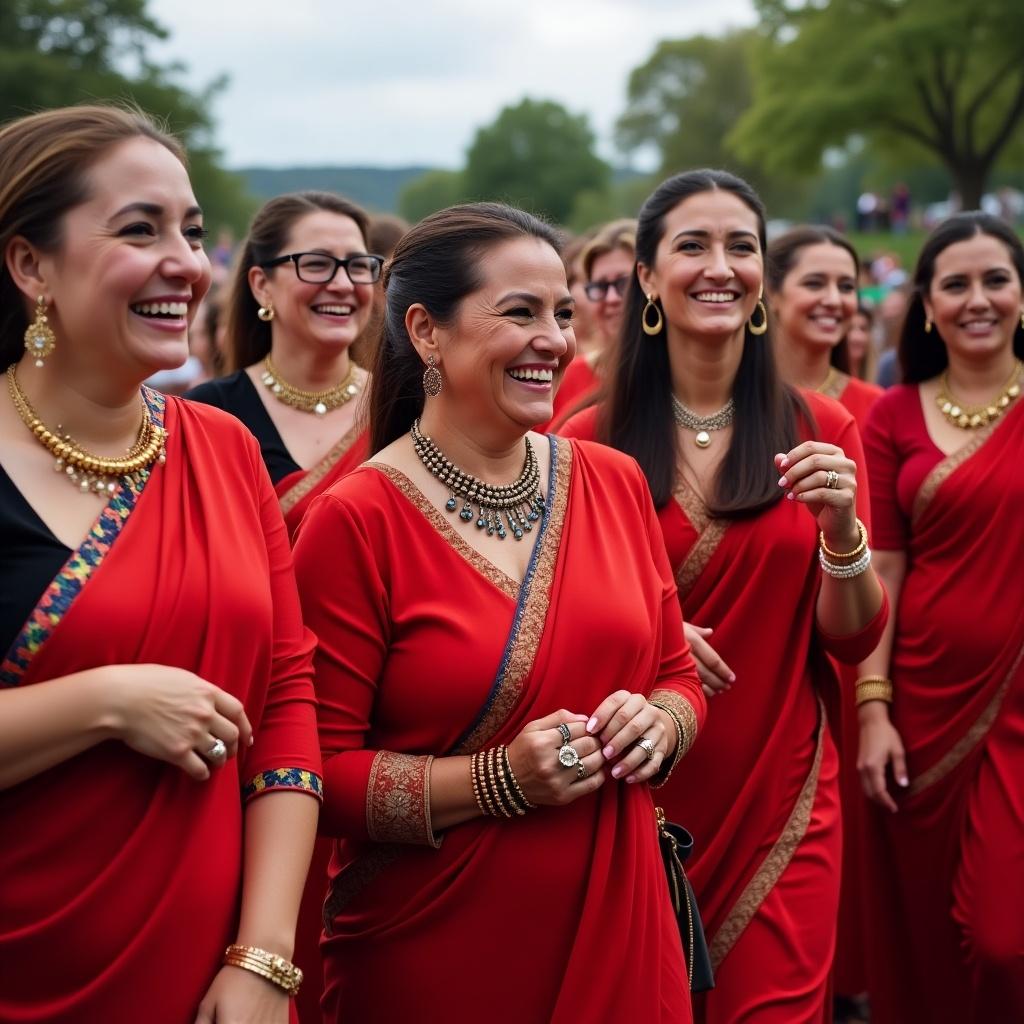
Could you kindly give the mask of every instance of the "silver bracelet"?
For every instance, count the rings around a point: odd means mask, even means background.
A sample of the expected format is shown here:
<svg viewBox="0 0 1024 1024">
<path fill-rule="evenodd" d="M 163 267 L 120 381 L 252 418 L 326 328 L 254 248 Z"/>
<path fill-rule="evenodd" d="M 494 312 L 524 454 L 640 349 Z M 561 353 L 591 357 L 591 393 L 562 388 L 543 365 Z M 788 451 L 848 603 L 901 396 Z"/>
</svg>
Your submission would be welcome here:
<svg viewBox="0 0 1024 1024">
<path fill-rule="evenodd" d="M 819 547 L 818 556 L 822 570 L 827 574 L 836 579 L 851 579 L 864 573 L 871 565 L 872 553 L 870 548 L 865 549 L 864 553 L 854 562 L 844 565 L 837 564 L 828 560 L 823 551 Z"/>
</svg>

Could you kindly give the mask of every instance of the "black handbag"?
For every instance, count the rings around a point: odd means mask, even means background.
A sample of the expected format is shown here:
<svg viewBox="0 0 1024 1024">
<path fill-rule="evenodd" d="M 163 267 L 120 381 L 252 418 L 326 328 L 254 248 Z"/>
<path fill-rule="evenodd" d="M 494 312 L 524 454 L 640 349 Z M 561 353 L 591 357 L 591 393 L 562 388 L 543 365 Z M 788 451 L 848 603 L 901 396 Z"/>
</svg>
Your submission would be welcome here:
<svg viewBox="0 0 1024 1024">
<path fill-rule="evenodd" d="M 683 866 L 693 850 L 693 838 L 685 828 L 667 821 L 662 807 L 655 807 L 659 844 L 667 875 L 670 894 L 680 931 L 691 992 L 703 992 L 715 987 L 712 965 L 701 919 L 694 894 Z"/>
</svg>

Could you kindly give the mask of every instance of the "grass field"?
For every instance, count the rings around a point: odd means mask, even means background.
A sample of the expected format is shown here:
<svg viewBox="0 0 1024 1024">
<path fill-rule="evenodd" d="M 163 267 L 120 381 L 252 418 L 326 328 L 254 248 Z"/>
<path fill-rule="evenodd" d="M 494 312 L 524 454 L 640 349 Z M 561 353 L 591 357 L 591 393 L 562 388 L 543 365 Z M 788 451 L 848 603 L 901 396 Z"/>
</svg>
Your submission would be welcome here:
<svg viewBox="0 0 1024 1024">
<path fill-rule="evenodd" d="M 921 246 L 926 236 L 924 232 L 912 232 L 902 235 L 886 233 L 865 233 L 849 232 L 847 235 L 855 247 L 862 260 L 866 261 L 883 252 L 893 253 L 898 256 L 902 265 L 908 273 L 912 273 Z"/>
</svg>

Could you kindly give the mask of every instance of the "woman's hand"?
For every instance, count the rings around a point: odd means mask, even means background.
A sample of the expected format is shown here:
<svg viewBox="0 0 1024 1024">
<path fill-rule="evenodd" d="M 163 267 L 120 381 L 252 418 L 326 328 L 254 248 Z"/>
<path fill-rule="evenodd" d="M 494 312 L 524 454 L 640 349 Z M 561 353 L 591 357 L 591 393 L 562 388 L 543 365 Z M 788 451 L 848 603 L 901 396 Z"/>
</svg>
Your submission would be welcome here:
<svg viewBox="0 0 1024 1024">
<path fill-rule="evenodd" d="M 274 984 L 250 971 L 232 966 L 222 966 L 199 1007 L 195 1024 L 289 1024 L 289 997 L 286 992 Z"/>
<path fill-rule="evenodd" d="M 829 547 L 836 550 L 855 549 L 860 540 L 856 524 L 856 465 L 838 446 L 810 440 L 799 445 L 788 453 L 775 455 L 775 464 L 781 475 L 779 485 L 787 490 L 787 498 L 805 503 L 815 517 Z M 827 487 L 830 471 L 836 474 L 835 487 Z"/>
<path fill-rule="evenodd" d="M 241 702 L 231 695 L 187 670 L 160 665 L 112 665 L 104 669 L 113 735 L 137 752 L 176 765 L 197 781 L 209 778 L 211 766 L 218 767 L 237 754 L 239 745 L 246 747 L 252 742 L 252 730 Z M 211 756 L 211 750 L 219 739 L 226 750 L 221 756 Z"/>
<path fill-rule="evenodd" d="M 706 639 L 713 631 L 711 627 L 700 627 L 684 621 L 684 632 L 694 658 L 705 695 L 709 697 L 731 689 L 731 683 L 735 681 L 735 675 Z"/>
<path fill-rule="evenodd" d="M 887 788 L 886 769 L 891 764 L 893 776 L 898 785 L 905 788 L 909 785 L 904 747 L 899 733 L 892 724 L 885 706 L 872 707 L 880 702 L 867 702 L 860 711 L 860 740 L 857 767 L 865 794 L 873 801 L 892 812 L 897 812 L 898 808 Z"/>
<path fill-rule="evenodd" d="M 510 765 L 525 796 L 531 803 L 547 806 L 562 806 L 597 790 L 606 779 L 600 741 L 586 733 L 586 716 L 561 710 L 527 725 L 508 747 L 507 751 Z M 571 746 L 576 750 L 585 775 L 580 775 L 579 766 L 568 768 L 559 763 L 558 752 L 565 740 L 557 727 L 562 723 L 569 729 Z"/>
<path fill-rule="evenodd" d="M 622 758 L 611 770 L 612 777 L 631 783 L 646 781 L 655 775 L 674 748 L 676 741 L 676 731 L 670 715 L 651 705 L 643 695 L 620 689 L 604 700 L 587 723 L 587 732 L 598 737 L 602 746 L 602 754 L 607 761 Z M 648 739 L 653 746 L 653 754 L 637 743 L 642 739 Z"/>
</svg>

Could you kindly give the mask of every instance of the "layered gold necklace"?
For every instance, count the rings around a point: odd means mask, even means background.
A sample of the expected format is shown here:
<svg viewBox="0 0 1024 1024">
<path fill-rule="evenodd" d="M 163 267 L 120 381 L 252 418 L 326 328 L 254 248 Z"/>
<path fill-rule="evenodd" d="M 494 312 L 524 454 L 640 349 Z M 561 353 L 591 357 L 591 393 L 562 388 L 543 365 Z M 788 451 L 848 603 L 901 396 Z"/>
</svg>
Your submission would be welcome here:
<svg viewBox="0 0 1024 1024">
<path fill-rule="evenodd" d="M 349 372 L 341 382 L 328 389 L 320 391 L 308 391 L 297 388 L 284 381 L 268 355 L 264 360 L 261 380 L 275 398 L 282 403 L 298 410 L 320 416 L 351 401 L 360 392 L 360 384 L 357 377 L 358 367 L 354 362 L 350 362 Z"/>
<path fill-rule="evenodd" d="M 977 406 L 969 406 L 956 399 L 950 391 L 948 368 L 940 378 L 939 389 L 935 399 L 937 405 L 948 422 L 961 429 L 972 430 L 987 426 L 1002 417 L 1013 401 L 1019 397 L 1021 392 L 1020 379 L 1024 370 L 1024 364 L 1019 360 L 1015 360 L 1013 371 L 998 395 L 989 403 Z"/>
<path fill-rule="evenodd" d="M 166 460 L 166 431 L 154 422 L 143 399 L 142 404 L 142 421 L 136 441 L 123 458 L 111 458 L 94 455 L 80 445 L 58 425 L 55 431 L 51 431 L 36 413 L 17 381 L 15 366 L 11 365 L 6 372 L 9 394 L 22 421 L 35 437 L 55 458 L 54 470 L 65 474 L 68 480 L 83 493 L 113 495 L 120 480 L 130 478 L 137 482 L 141 479 L 141 475 L 155 463 L 163 464 Z"/>
</svg>

